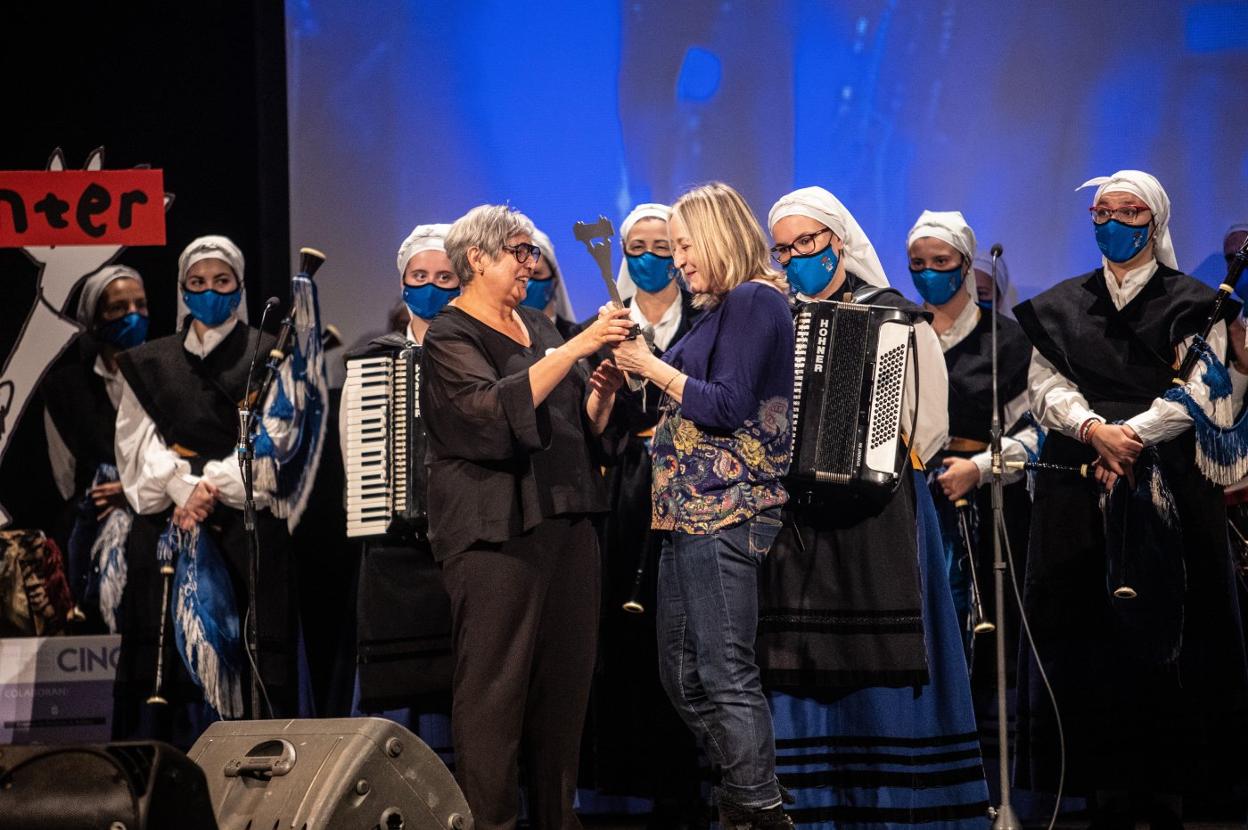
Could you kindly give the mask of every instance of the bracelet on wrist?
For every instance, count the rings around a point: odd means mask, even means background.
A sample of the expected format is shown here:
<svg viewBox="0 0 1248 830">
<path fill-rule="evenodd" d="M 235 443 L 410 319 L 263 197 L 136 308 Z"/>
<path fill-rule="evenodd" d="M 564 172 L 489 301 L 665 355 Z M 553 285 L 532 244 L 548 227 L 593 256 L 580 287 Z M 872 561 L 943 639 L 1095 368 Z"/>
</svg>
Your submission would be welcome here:
<svg viewBox="0 0 1248 830">
<path fill-rule="evenodd" d="M 1088 418 L 1081 424 L 1078 435 L 1080 441 L 1085 444 L 1090 443 L 1094 431 L 1104 422 L 1098 418 Z"/>
<path fill-rule="evenodd" d="M 661 395 L 666 394 L 668 389 L 673 381 L 680 376 L 681 372 L 676 371 L 668 380 L 664 385 L 661 391 Z"/>
</svg>

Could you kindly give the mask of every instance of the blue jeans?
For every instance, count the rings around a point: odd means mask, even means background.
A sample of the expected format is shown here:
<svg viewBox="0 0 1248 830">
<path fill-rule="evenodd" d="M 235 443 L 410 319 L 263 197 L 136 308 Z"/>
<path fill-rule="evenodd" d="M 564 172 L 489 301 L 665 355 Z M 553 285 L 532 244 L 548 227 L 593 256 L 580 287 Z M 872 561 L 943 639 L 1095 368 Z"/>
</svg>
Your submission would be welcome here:
<svg viewBox="0 0 1248 830">
<path fill-rule="evenodd" d="M 664 542 L 659 565 L 657 623 L 660 680 L 671 702 L 721 772 L 723 793 L 746 807 L 769 807 L 781 802 L 775 771 L 775 752 L 771 713 L 764 695 L 754 649 L 758 617 L 758 571 L 781 527 L 779 507 L 766 511 L 741 524 L 706 536 L 672 532 Z"/>
</svg>

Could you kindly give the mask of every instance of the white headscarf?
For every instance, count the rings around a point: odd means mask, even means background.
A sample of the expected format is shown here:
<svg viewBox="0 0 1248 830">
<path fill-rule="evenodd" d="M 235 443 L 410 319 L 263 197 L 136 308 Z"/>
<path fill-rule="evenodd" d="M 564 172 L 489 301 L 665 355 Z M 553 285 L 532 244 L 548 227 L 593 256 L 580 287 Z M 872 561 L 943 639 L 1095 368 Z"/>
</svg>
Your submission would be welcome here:
<svg viewBox="0 0 1248 830">
<path fill-rule="evenodd" d="M 768 215 L 768 226 L 772 231 L 778 221 L 788 216 L 799 215 L 814 219 L 833 231 L 845 245 L 841 257 L 845 260 L 846 270 L 852 272 L 869 284 L 879 287 L 887 287 L 889 283 L 879 258 L 870 240 L 853 216 L 837 198 L 824 188 L 815 186 L 798 189 L 780 198 L 772 207 Z"/>
<path fill-rule="evenodd" d="M 1017 293 L 1010 280 L 1008 267 L 1003 257 L 997 257 L 996 284 L 997 290 L 1000 295 L 997 308 L 998 312 L 1013 319 L 1013 308 L 1017 303 Z M 992 267 L 992 258 L 989 254 L 979 253 L 974 258 L 973 267 L 991 276 L 993 272 Z"/>
<path fill-rule="evenodd" d="M 565 275 L 559 265 L 553 244 L 548 236 L 539 229 L 535 228 L 531 236 L 533 243 L 542 249 L 542 256 L 548 263 L 557 282 L 555 289 L 555 311 L 557 316 L 569 321 L 576 322 L 575 314 L 567 291 Z"/>
<path fill-rule="evenodd" d="M 617 286 L 622 300 L 626 300 L 633 296 L 637 293 L 637 288 L 628 271 L 626 250 L 628 234 L 636 223 L 644 219 L 652 218 L 659 219 L 665 222 L 669 221 L 671 213 L 670 206 L 657 203 L 641 203 L 634 207 L 632 211 L 625 217 L 618 230 L 618 240 L 623 253 L 617 275 Z"/>
<path fill-rule="evenodd" d="M 949 244 L 961 253 L 965 263 L 973 263 L 976 255 L 977 244 L 974 232 L 966 222 L 960 211 L 933 211 L 925 210 L 910 230 L 907 239 L 907 251 L 918 238 L 928 237 L 936 238 Z M 972 273 L 968 273 L 969 278 L 963 280 L 963 286 L 973 301 L 977 299 L 976 288 Z"/>
<path fill-rule="evenodd" d="M 422 224 L 415 227 L 398 249 L 397 258 L 397 264 L 401 280 L 405 274 L 408 264 L 413 257 L 425 251 L 434 250 L 445 252 L 444 239 L 450 228 L 450 224 Z"/>
<path fill-rule="evenodd" d="M 93 325 L 99 302 L 107 286 L 118 279 L 132 279 L 143 285 L 143 280 L 139 273 L 130 267 L 122 265 L 111 265 L 105 267 L 88 278 L 83 286 L 77 306 L 76 320 L 89 330 Z"/>
<path fill-rule="evenodd" d="M 233 315 L 244 323 L 248 322 L 244 275 L 244 258 L 242 252 L 228 237 L 217 235 L 210 235 L 197 238 L 187 245 L 178 258 L 178 283 L 179 289 L 177 299 L 179 321 L 184 320 L 190 312 L 183 300 L 182 293 L 190 268 L 196 263 L 204 259 L 215 258 L 225 261 L 232 269 L 239 283 L 240 289 L 240 302 Z"/>
<path fill-rule="evenodd" d="M 1137 170 L 1121 170 L 1110 176 L 1103 176 L 1090 179 L 1078 187 L 1077 191 L 1093 186 L 1098 186 L 1092 202 L 1097 202 L 1106 192 L 1127 192 L 1139 197 L 1154 215 L 1154 256 L 1157 261 L 1173 269 L 1178 269 L 1177 260 L 1168 227 L 1171 209 L 1169 197 L 1159 181 L 1153 175 Z"/>
</svg>

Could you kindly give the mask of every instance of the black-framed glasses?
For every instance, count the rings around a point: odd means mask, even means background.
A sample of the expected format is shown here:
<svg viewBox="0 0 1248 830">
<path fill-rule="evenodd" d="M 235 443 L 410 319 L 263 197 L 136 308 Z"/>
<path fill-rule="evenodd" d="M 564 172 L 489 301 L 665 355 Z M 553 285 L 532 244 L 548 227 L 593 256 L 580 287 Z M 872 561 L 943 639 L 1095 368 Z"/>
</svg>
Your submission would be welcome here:
<svg viewBox="0 0 1248 830">
<path fill-rule="evenodd" d="M 817 241 L 820 236 L 825 233 L 832 234 L 831 229 L 825 227 L 817 231 L 800 235 L 790 244 L 777 244 L 770 249 L 771 256 L 779 265 L 785 265 L 793 255 L 806 256 L 813 254 L 819 249 Z"/>
<path fill-rule="evenodd" d="M 501 249 L 512 254 L 521 265 L 531 261 L 535 265 L 540 261 L 542 254 L 541 248 L 536 245 L 525 243 L 519 243 L 513 246 L 504 244 Z"/>
<path fill-rule="evenodd" d="M 1130 205 L 1113 209 L 1099 205 L 1094 205 L 1088 209 L 1094 223 L 1099 225 L 1104 224 L 1112 218 L 1129 225 L 1134 225 L 1142 212 L 1150 211 L 1149 207 L 1142 205 Z"/>
</svg>

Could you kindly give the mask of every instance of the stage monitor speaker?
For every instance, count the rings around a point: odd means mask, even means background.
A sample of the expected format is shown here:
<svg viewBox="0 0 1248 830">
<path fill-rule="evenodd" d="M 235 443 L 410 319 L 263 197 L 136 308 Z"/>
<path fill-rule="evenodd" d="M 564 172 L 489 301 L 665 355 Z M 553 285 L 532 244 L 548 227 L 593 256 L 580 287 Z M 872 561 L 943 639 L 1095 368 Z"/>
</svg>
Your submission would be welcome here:
<svg viewBox="0 0 1248 830">
<path fill-rule="evenodd" d="M 411 732 L 396 723 L 378 718 L 224 721 L 212 724 L 190 750 L 189 757 L 203 768 L 220 830 L 284 827 L 299 830 L 337 830 L 369 828 L 384 830 L 471 830 L 473 824 L 469 808 L 456 782 L 440 758 Z"/>
<path fill-rule="evenodd" d="M 217 830 L 204 773 L 179 750 L 161 742 L 122 742 L 100 745 L 41 745 L 0 747 L 0 830 L 151 830 L 171 828 L 182 830 Z"/>
</svg>

